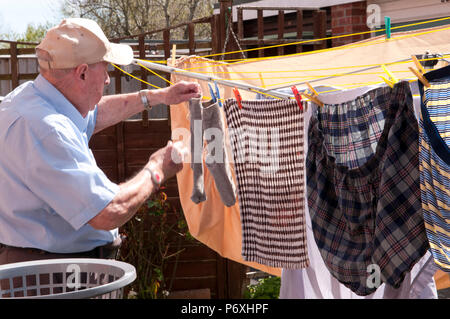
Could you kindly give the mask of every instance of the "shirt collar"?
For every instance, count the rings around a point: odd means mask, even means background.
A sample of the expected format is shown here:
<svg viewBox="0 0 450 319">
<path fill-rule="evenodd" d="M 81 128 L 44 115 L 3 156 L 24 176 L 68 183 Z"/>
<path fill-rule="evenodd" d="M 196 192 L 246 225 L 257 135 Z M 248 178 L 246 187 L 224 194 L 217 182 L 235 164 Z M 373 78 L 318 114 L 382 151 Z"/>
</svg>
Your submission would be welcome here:
<svg viewBox="0 0 450 319">
<path fill-rule="evenodd" d="M 38 75 L 38 77 L 34 81 L 34 87 L 39 91 L 40 95 L 54 107 L 57 112 L 69 118 L 77 127 L 81 132 L 85 132 L 87 127 L 88 121 L 88 117 L 83 118 L 80 113 L 66 97 L 46 79 L 42 75 Z"/>
</svg>

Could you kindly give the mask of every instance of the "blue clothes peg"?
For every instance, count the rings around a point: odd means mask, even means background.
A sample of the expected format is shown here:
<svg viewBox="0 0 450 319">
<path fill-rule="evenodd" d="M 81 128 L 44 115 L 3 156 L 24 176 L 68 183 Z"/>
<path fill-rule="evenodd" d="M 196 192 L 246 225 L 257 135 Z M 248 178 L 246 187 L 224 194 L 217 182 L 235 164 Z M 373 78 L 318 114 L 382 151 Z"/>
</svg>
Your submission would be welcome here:
<svg viewBox="0 0 450 319">
<path fill-rule="evenodd" d="M 213 101 L 213 103 L 216 103 L 217 101 L 217 99 L 213 89 L 210 83 L 208 83 L 209 91 L 210 89 L 211 98 Z"/>
<path fill-rule="evenodd" d="M 219 107 L 222 107 L 222 104 L 220 96 L 220 92 L 216 81 L 214 81 L 214 83 L 216 91 L 216 97 L 219 104 Z"/>
</svg>

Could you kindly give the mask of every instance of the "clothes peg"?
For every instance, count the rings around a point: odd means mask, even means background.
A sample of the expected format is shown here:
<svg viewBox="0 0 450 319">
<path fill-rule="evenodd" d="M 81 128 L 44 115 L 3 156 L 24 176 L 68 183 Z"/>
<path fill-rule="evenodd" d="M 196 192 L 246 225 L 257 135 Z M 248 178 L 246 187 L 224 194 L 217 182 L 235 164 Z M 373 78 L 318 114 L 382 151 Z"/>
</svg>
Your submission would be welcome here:
<svg viewBox="0 0 450 319">
<path fill-rule="evenodd" d="M 306 84 L 311 92 L 311 94 L 306 93 L 302 93 L 302 95 L 303 95 L 318 105 L 322 107 L 324 106 L 323 102 L 321 102 L 319 98 L 316 96 L 318 96 L 318 92 L 314 90 L 314 88 L 307 82 Z"/>
<path fill-rule="evenodd" d="M 298 104 L 301 111 L 303 112 L 303 107 L 301 95 L 299 93 L 295 85 L 291 87 L 291 89 Z"/>
<path fill-rule="evenodd" d="M 214 91 L 210 83 L 208 83 L 209 91 L 210 89 L 211 98 L 214 104 L 215 103 L 217 102 L 217 99 Z"/>
<path fill-rule="evenodd" d="M 239 108 L 242 109 L 242 99 L 240 94 L 237 88 L 233 88 L 233 92 L 237 101 Z"/>
<path fill-rule="evenodd" d="M 417 69 L 410 67 L 409 68 L 409 69 L 418 79 L 425 87 L 430 87 L 430 83 L 428 81 L 423 75 L 426 71 L 425 70 L 415 55 L 412 55 L 412 59 Z"/>
<path fill-rule="evenodd" d="M 262 88 L 266 88 L 264 80 L 261 72 L 259 72 L 259 76 L 261 83 L 262 87 L 261 85 Z"/>
<path fill-rule="evenodd" d="M 384 64 L 381 66 L 383 70 L 387 75 L 387 78 L 383 76 L 379 76 L 388 84 L 392 89 L 397 82 L 398 84 L 398 79 L 394 76 L 392 72 L 390 72 Z"/>
<path fill-rule="evenodd" d="M 307 81 L 306 84 L 308 88 L 313 96 L 318 96 L 318 93 Z"/>
<path fill-rule="evenodd" d="M 215 90 L 217 100 L 219 104 L 219 107 L 222 107 L 221 97 L 220 96 L 220 92 L 216 81 L 214 81 L 214 83 L 216 91 Z"/>
<path fill-rule="evenodd" d="M 421 74 L 425 74 L 426 72 L 425 68 L 422 65 L 417 58 L 416 55 L 412 55 L 412 59 L 417 69 Z"/>
<path fill-rule="evenodd" d="M 387 16 L 385 16 L 385 27 L 386 39 L 390 39 L 391 37 L 391 18 Z"/>
</svg>

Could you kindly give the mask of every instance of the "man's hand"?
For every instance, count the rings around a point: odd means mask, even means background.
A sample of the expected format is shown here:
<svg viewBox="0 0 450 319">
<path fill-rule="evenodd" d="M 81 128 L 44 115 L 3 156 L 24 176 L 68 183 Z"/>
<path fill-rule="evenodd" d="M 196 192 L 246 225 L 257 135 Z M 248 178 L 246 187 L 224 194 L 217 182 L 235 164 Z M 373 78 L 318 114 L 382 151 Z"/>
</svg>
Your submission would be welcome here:
<svg viewBox="0 0 450 319">
<path fill-rule="evenodd" d="M 187 101 L 192 98 L 201 98 L 201 92 L 200 85 L 196 83 L 192 82 L 181 81 L 171 86 L 163 89 L 162 90 L 164 97 L 163 103 L 168 105 L 181 103 L 182 102 Z"/>
<path fill-rule="evenodd" d="M 154 168 L 161 178 L 161 183 L 162 183 L 173 176 L 180 171 L 183 167 L 183 162 L 188 152 L 187 148 L 183 146 L 182 142 L 175 142 L 169 141 L 165 147 L 160 149 L 151 155 L 148 164 L 145 166 L 153 170 Z"/>
<path fill-rule="evenodd" d="M 143 204 L 151 193 L 156 191 L 157 187 L 149 180 L 148 173 L 144 169 L 135 176 L 135 177 L 124 183 L 120 184 L 120 189 L 112 201 L 98 214 L 88 222 L 94 229 L 111 230 L 121 226 L 129 220 Z M 159 175 L 162 183 L 179 172 L 182 168 L 185 155 L 187 155 L 187 148 L 182 147 L 182 142 L 175 142 L 169 141 L 165 147 L 160 149 L 151 155 L 146 167 Z"/>
</svg>

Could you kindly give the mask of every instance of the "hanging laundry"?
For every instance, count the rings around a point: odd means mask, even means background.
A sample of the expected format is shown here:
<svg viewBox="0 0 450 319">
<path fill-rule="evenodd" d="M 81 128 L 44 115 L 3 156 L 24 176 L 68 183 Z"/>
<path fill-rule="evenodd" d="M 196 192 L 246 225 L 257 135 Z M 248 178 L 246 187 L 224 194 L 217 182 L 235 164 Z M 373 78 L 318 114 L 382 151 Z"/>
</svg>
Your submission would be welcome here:
<svg viewBox="0 0 450 319">
<path fill-rule="evenodd" d="M 205 162 L 215 181 L 216 187 L 225 206 L 229 207 L 234 205 L 236 201 L 236 191 L 229 165 L 230 161 L 226 151 L 225 138 L 225 128 L 221 112 L 217 102 L 210 100 L 202 103 L 202 98 L 194 98 L 189 101 L 191 141 L 190 145 L 191 149 L 191 167 L 193 171 L 193 187 L 191 199 L 196 204 L 206 200 L 204 188 L 203 171 L 203 160 L 202 156 L 203 150 L 203 141 L 206 140 L 206 145 L 207 153 L 205 158 Z"/>
<path fill-rule="evenodd" d="M 242 110 L 235 99 L 226 99 L 224 106 L 229 132 L 236 176 L 242 228 L 242 255 L 245 261 L 252 261 L 269 266 L 296 269 L 309 266 L 306 245 L 304 211 L 305 200 L 304 181 L 304 151 L 303 114 L 295 100 L 274 100 L 270 101 L 242 100 Z"/>
<path fill-rule="evenodd" d="M 399 288 L 394 288 L 383 283 L 374 293 L 364 296 L 357 295 L 338 281 L 328 270 L 321 256 L 314 238 L 308 206 L 306 204 L 305 211 L 307 247 L 309 262 L 309 267 L 301 269 L 283 269 L 281 276 L 280 299 L 438 299 L 436 285 L 433 276 L 436 271 L 432 256 L 429 251 L 415 264 L 410 273 L 408 273 Z M 351 99 L 386 84 L 381 84 L 346 90 L 335 87 L 321 86 L 313 88 L 319 93 L 322 101 L 329 104 L 337 104 Z M 415 114 L 418 122 L 421 107 L 419 89 L 416 81 L 410 83 L 411 92 L 413 93 Z M 311 116 L 311 108 L 305 108 L 304 122 L 306 131 L 308 129 Z M 273 99 L 267 95 L 258 93 L 256 98 L 260 100 Z M 284 88 L 276 91 L 289 94 L 293 92 L 290 88 Z M 307 153 L 308 142 L 305 142 L 305 153 Z M 306 133 L 305 139 L 309 138 Z"/>
<path fill-rule="evenodd" d="M 325 264 L 333 276 L 358 295 L 370 295 L 383 283 L 398 288 L 410 270 L 426 252 L 429 247 L 426 237 L 421 209 L 418 162 L 418 127 L 413 111 L 412 96 L 407 82 L 400 82 L 392 88 L 384 87 L 374 89 L 345 103 L 329 104 L 317 110 L 317 114 L 310 119 L 308 153 L 306 160 L 308 199 L 314 237 Z"/>
<path fill-rule="evenodd" d="M 421 110 L 421 119 L 419 123 L 419 150 L 420 180 L 422 204 L 426 231 L 434 261 L 439 268 L 446 272 L 450 272 L 450 102 L 450 65 L 427 73 L 423 76 L 431 83 L 428 88 L 419 82 L 419 87 L 422 99 Z"/>
<path fill-rule="evenodd" d="M 436 270 L 431 254 L 428 252 L 415 264 L 410 273 L 406 275 L 400 287 L 396 288 L 383 284 L 372 294 L 364 296 L 359 296 L 339 282 L 328 270 L 321 256 L 314 238 L 308 205 L 305 210 L 308 253 L 310 265 L 303 269 L 283 269 L 281 276 L 280 299 L 437 299 L 437 291 L 433 276 Z M 314 89 L 320 93 L 319 97 L 324 103 L 333 104 L 341 103 L 352 99 L 378 87 L 379 85 L 354 89 L 344 90 L 333 87 L 319 86 Z M 417 82 L 411 82 L 410 86 L 414 99 L 414 110 L 420 112 L 420 97 L 413 94 L 418 91 Z M 305 114 L 305 128 L 308 129 L 313 108 L 308 108 Z M 258 99 L 267 99 L 268 97 L 261 94 Z M 279 89 L 287 93 L 292 89 Z M 306 154 L 308 144 L 306 142 L 305 147 Z M 308 138 L 307 133 L 304 138 Z"/>
</svg>

